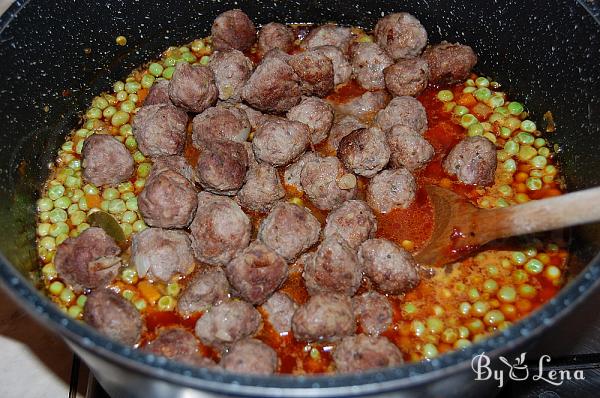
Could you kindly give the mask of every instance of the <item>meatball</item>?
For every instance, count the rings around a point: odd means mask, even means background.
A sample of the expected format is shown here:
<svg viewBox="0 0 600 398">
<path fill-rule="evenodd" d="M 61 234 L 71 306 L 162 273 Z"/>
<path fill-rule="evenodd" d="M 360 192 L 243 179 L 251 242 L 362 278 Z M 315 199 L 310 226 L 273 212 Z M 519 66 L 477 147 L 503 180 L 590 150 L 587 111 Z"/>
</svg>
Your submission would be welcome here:
<svg viewBox="0 0 600 398">
<path fill-rule="evenodd" d="M 333 123 L 334 116 L 332 107 L 326 102 L 321 99 L 314 97 L 308 97 L 303 99 L 301 103 L 290 109 L 287 113 L 287 117 L 288 119 L 306 124 L 309 128 L 310 134 L 310 140 L 312 144 L 317 144 L 326 139 Z"/>
<path fill-rule="evenodd" d="M 281 335 L 286 335 L 291 329 L 291 323 L 292 317 L 298 306 L 287 294 L 279 292 L 275 292 L 261 307 L 266 314 L 268 321 L 273 327 L 275 331 Z"/>
<path fill-rule="evenodd" d="M 297 256 L 311 247 L 318 241 L 321 227 L 319 222 L 312 214 L 309 209 L 291 203 L 283 202 L 279 202 L 271 211 L 261 224 L 258 233 L 258 237 L 264 244 L 272 249 L 289 262 L 292 262 Z"/>
<path fill-rule="evenodd" d="M 159 156 L 178 155 L 183 151 L 186 138 L 186 129 L 188 118 L 186 112 L 169 103 L 168 104 L 148 105 L 139 109 L 133 120 L 133 134 L 137 142 L 139 150 L 146 156 L 154 157 Z"/>
<path fill-rule="evenodd" d="M 233 9 L 222 13 L 215 19 L 211 28 L 211 34 L 214 48 L 217 50 L 234 49 L 242 51 L 249 49 L 256 42 L 256 30 L 254 24 L 247 15 L 241 9 Z"/>
<path fill-rule="evenodd" d="M 385 331 L 392 323 L 392 308 L 386 296 L 373 291 L 369 291 L 353 298 L 352 302 L 355 315 L 363 332 L 369 335 L 378 335 Z"/>
<path fill-rule="evenodd" d="M 147 276 L 152 279 L 157 279 L 166 283 L 170 282 L 174 276 L 182 275 L 184 276 L 189 274 L 193 271 L 195 264 L 189 235 L 185 231 L 167 230 L 159 228 L 148 228 L 143 231 L 137 233 L 133 235 L 131 247 L 131 262 L 135 266 L 140 277 Z"/>
<path fill-rule="evenodd" d="M 287 271 L 288 269 L 286 261 L 274 251 L 260 242 L 256 241 L 251 244 L 228 263 L 226 267 L 226 274 L 231 285 L 242 298 L 251 303 L 257 305 L 261 304 L 268 299 L 271 294 L 280 287 L 287 277 Z"/>
<path fill-rule="evenodd" d="M 236 105 L 236 107 L 241 110 L 245 113 L 250 123 L 252 129 L 256 131 L 262 124 L 274 116 L 270 115 L 266 115 L 261 112 L 254 109 L 245 104 L 241 103 Z"/>
<path fill-rule="evenodd" d="M 363 200 L 348 200 L 328 214 L 325 227 L 322 234 L 326 238 L 336 235 L 336 234 L 343 238 L 352 249 L 357 249 L 364 240 L 374 237 L 377 227 L 377 221 L 370 207 Z"/>
<path fill-rule="evenodd" d="M 494 144 L 486 138 L 478 136 L 468 137 L 459 142 L 449 153 L 443 162 L 443 167 L 446 173 L 457 177 L 459 181 L 465 184 L 469 184 L 483 186 L 491 185 L 494 181 L 497 162 L 496 148 Z"/>
<path fill-rule="evenodd" d="M 384 170 L 371 179 L 366 194 L 367 202 L 376 211 L 382 213 L 387 213 L 396 208 L 407 208 L 415 199 L 417 187 L 415 179 L 407 169 L 403 168 L 398 168 L 393 170 Z"/>
<path fill-rule="evenodd" d="M 383 336 L 367 336 L 363 334 L 344 338 L 335 348 L 333 352 L 333 359 L 338 372 L 357 372 L 379 368 L 390 367 L 403 364 L 403 357 L 401 352 L 396 345 Z"/>
<path fill-rule="evenodd" d="M 276 352 L 266 344 L 259 340 L 250 338 L 236 342 L 222 357 L 220 364 L 225 370 L 232 372 L 249 374 L 266 375 L 272 374 L 277 370 L 278 364 L 278 357 Z"/>
<path fill-rule="evenodd" d="M 195 329 L 195 334 L 204 344 L 212 346 L 219 349 L 229 346 L 237 341 L 253 335 L 258 331 L 261 325 L 261 315 L 252 305 L 244 301 L 236 300 L 226 300 L 210 309 L 196 322 Z"/>
<path fill-rule="evenodd" d="M 214 367 L 216 364 L 210 358 L 204 357 L 198 352 L 198 341 L 193 334 L 180 327 L 168 327 L 160 329 L 157 337 L 146 345 L 143 349 L 152 353 L 166 357 L 170 359 L 190 365 L 204 367 Z"/>
<path fill-rule="evenodd" d="M 362 267 L 357 258 L 355 249 L 351 248 L 347 243 L 340 235 L 335 234 L 325 238 L 319 246 L 312 260 L 306 262 L 303 275 L 308 293 L 311 295 L 322 293 L 338 293 L 350 296 L 354 295 L 360 286 L 362 279 Z"/>
<path fill-rule="evenodd" d="M 327 143 L 332 148 L 336 150 L 338 149 L 340 141 L 346 136 L 356 130 L 361 129 L 367 126 L 361 122 L 353 116 L 346 116 L 333 124 L 332 128 L 331 128 Z"/>
<path fill-rule="evenodd" d="M 239 102 L 241 98 L 241 92 L 243 87 L 250 77 L 252 73 L 252 62 L 240 51 L 232 49 L 228 50 L 217 51 L 212 54 L 208 67 L 213 71 L 215 81 L 218 91 L 218 98 L 224 101 Z"/>
<path fill-rule="evenodd" d="M 427 32 L 416 17 L 410 14 L 403 12 L 390 14 L 380 19 L 375 26 L 374 33 L 377 44 L 383 48 L 393 59 L 397 60 L 401 58 L 410 58 L 419 56 L 421 52 L 427 43 Z"/>
<path fill-rule="evenodd" d="M 471 70 L 477 64 L 477 57 L 472 48 L 465 45 L 442 42 L 442 43 L 431 46 L 426 49 L 423 54 L 423 58 L 427 61 L 430 71 L 431 81 L 435 83 L 449 83 L 463 81 L 468 78 Z"/>
<path fill-rule="evenodd" d="M 435 153 L 433 146 L 421 135 L 411 128 L 404 125 L 396 125 L 385 135 L 391 152 L 390 161 L 390 165 L 395 168 L 404 167 L 410 171 L 414 171 L 423 167 L 431 160 Z"/>
<path fill-rule="evenodd" d="M 335 157 L 318 157 L 304 164 L 301 174 L 301 183 L 304 191 L 314 205 L 318 208 L 324 210 L 329 210 L 354 197 L 356 193 L 356 180 L 353 175 L 347 173 L 340 161 Z"/>
<path fill-rule="evenodd" d="M 370 90 L 385 89 L 384 73 L 384 69 L 393 64 L 393 60 L 376 43 L 364 42 L 354 44 L 351 50 L 351 56 L 353 69 L 356 80 L 363 88 Z"/>
<path fill-rule="evenodd" d="M 306 162 L 314 159 L 318 156 L 314 152 L 310 151 L 311 152 L 306 152 L 295 162 L 286 167 L 284 174 L 284 181 L 287 186 L 291 186 L 297 191 L 301 193 L 303 191 L 300 180 L 302 170 Z"/>
<path fill-rule="evenodd" d="M 143 103 L 144 106 L 162 104 L 171 104 L 170 98 L 168 92 L 169 80 L 158 80 L 153 84 L 149 90 L 147 95 Z"/>
<path fill-rule="evenodd" d="M 250 134 L 251 126 L 246 114 L 244 111 L 234 107 L 229 108 L 219 107 L 211 107 L 193 118 L 193 128 L 192 141 L 196 147 L 201 147 L 203 142 L 219 140 L 229 140 L 237 142 L 245 142 Z"/>
<path fill-rule="evenodd" d="M 190 226 L 190 230 L 192 237 L 192 246 L 197 259 L 206 263 L 216 265 L 225 265 L 239 252 L 249 245 L 251 233 L 251 224 L 249 218 L 233 200 L 222 196 L 213 195 L 202 191 L 198 196 L 198 208 L 195 217 Z"/>
<path fill-rule="evenodd" d="M 260 212 L 267 212 L 274 204 L 285 196 L 285 192 L 276 169 L 271 165 L 263 163 L 257 163 L 251 166 L 246 177 L 246 182 L 237 194 L 237 198 L 241 206 L 245 208 Z"/>
<path fill-rule="evenodd" d="M 193 169 L 187 161 L 185 157 L 176 155 L 171 156 L 162 156 L 154 158 L 153 161 L 151 171 L 146 180 L 150 180 L 157 175 L 167 170 L 171 170 L 181 175 L 190 181 L 194 180 L 193 179 Z"/>
<path fill-rule="evenodd" d="M 412 290 L 419 282 L 419 277 L 416 267 L 416 263 L 411 254 L 402 248 L 390 241 L 385 239 L 371 239 L 364 242 L 360 247 L 358 254 L 359 260 L 364 268 L 366 274 L 372 282 L 374 282 L 380 291 L 391 294 L 400 294 Z"/>
<path fill-rule="evenodd" d="M 384 71 L 385 84 L 389 92 L 396 96 L 411 96 L 415 97 L 421 94 L 427 86 L 429 77 L 429 68 L 427 62 L 420 58 L 413 58 L 409 59 L 401 59 L 394 64 L 388 67 Z"/>
<path fill-rule="evenodd" d="M 297 158 L 304 152 L 310 141 L 310 133 L 309 128 L 306 124 L 282 118 L 275 118 L 265 122 L 256 132 L 252 141 L 253 150 L 257 159 L 277 167 L 288 164 Z"/>
<path fill-rule="evenodd" d="M 133 175 L 134 169 L 134 160 L 132 156 L 125 146 L 115 138 L 110 135 L 104 134 L 94 134 L 85 139 L 82 150 L 82 160 L 83 175 L 84 179 L 97 186 L 108 185 L 115 185 L 127 180 Z"/>
<path fill-rule="evenodd" d="M 89 325 L 108 337 L 126 345 L 133 345 L 140 339 L 142 327 L 142 320 L 140 314 L 132 304 L 118 294 L 108 289 L 103 288 L 94 291 L 87 296 L 83 311 L 83 320 Z"/>
<path fill-rule="evenodd" d="M 314 51 L 317 51 L 323 54 L 331 60 L 333 68 L 334 74 L 334 85 L 337 85 L 345 83 L 350 80 L 352 73 L 352 67 L 343 52 L 337 47 L 330 45 L 323 45 L 325 46 L 313 47 Z"/>
<path fill-rule="evenodd" d="M 313 48 L 327 45 L 339 48 L 342 52 L 346 53 L 352 39 L 352 36 L 350 28 L 338 26 L 333 24 L 325 24 L 327 25 L 318 26 L 312 29 L 302 42 L 303 47 L 308 48 Z"/>
<path fill-rule="evenodd" d="M 221 267 L 210 267 L 195 275 L 187 283 L 178 299 L 177 308 L 178 312 L 184 316 L 188 316 L 198 312 L 205 311 L 225 300 L 228 298 L 230 287 L 226 277 L 225 273 Z"/>
<path fill-rule="evenodd" d="M 177 64 L 169 85 L 169 95 L 173 104 L 187 111 L 199 113 L 212 106 L 216 103 L 218 96 L 218 91 L 213 72 L 209 67 L 200 65 L 193 66 L 184 61 Z"/>
<path fill-rule="evenodd" d="M 110 283 L 116 276 L 121 265 L 119 255 L 121 251 L 119 247 L 115 242 L 102 228 L 92 227 L 84 231 L 77 237 L 67 239 L 58 246 L 54 259 L 54 265 L 61 278 L 77 292 L 102 287 Z"/>
<path fill-rule="evenodd" d="M 217 194 L 226 195 L 235 195 L 244 183 L 248 164 L 248 157 L 247 152 L 243 144 L 231 141 L 205 141 L 202 146 L 195 172 L 196 181 L 207 191 Z"/>
<path fill-rule="evenodd" d="M 294 44 L 295 38 L 293 31 L 285 25 L 278 23 L 272 22 L 263 26 L 258 33 L 258 48 L 263 54 L 273 49 L 279 49 L 285 52 L 289 52 Z"/>
<path fill-rule="evenodd" d="M 315 341 L 321 340 L 334 341 L 346 336 L 354 334 L 356 329 L 355 319 L 352 310 L 352 304 L 349 297 L 337 294 L 320 294 L 309 298 L 307 302 L 296 310 L 292 319 L 292 330 L 296 339 L 302 340 Z"/>
<path fill-rule="evenodd" d="M 300 79 L 291 66 L 284 60 L 276 56 L 267 56 L 277 50 L 271 50 L 257 67 L 242 90 L 242 98 L 252 107 L 265 112 L 283 113 L 300 102 L 301 97 Z"/>
<path fill-rule="evenodd" d="M 386 141 L 384 132 L 376 127 L 370 127 L 372 128 L 355 130 L 343 138 L 340 142 L 339 147 L 337 152 L 338 156 L 346 168 L 357 174 L 368 178 L 372 177 L 384 168 L 388 163 L 390 156 L 390 150 Z"/>
<path fill-rule="evenodd" d="M 426 111 L 422 104 L 415 98 L 407 96 L 393 98 L 385 109 L 379 111 L 375 119 L 375 123 L 385 132 L 389 131 L 394 125 L 401 124 L 410 127 L 422 135 L 427 129 L 427 116 Z"/>
<path fill-rule="evenodd" d="M 155 227 L 166 228 L 183 228 L 188 226 L 194 216 L 197 207 L 196 190 L 191 182 L 177 172 L 170 170 L 166 170 L 154 176 L 148 180 L 143 190 L 138 197 L 138 203 L 139 211 L 147 225 Z"/>
<path fill-rule="evenodd" d="M 304 95 L 314 95 L 319 97 L 323 97 L 329 93 L 334 87 L 334 76 L 333 63 L 326 55 L 319 51 L 309 50 L 296 54 L 290 57 L 288 64 L 293 68 L 295 72 L 301 80 L 301 90 Z"/>
<path fill-rule="evenodd" d="M 390 96 L 384 91 L 367 91 L 367 92 L 346 102 L 334 105 L 336 113 L 345 114 L 366 122 L 370 122 L 377 112 L 378 111 L 386 107 L 390 100 Z"/>
</svg>

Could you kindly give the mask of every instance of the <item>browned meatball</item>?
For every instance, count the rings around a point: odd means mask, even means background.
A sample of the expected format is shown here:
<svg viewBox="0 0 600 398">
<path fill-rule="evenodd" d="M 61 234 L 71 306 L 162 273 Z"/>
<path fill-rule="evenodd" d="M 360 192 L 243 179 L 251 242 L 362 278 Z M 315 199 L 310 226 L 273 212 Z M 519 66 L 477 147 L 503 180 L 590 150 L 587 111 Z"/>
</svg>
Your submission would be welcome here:
<svg viewBox="0 0 600 398">
<path fill-rule="evenodd" d="M 403 168 L 398 168 L 393 170 L 384 170 L 371 179 L 366 193 L 367 203 L 376 211 L 382 213 L 387 213 L 396 208 L 407 208 L 415 199 L 417 187 L 415 179 L 407 169 Z"/>
<path fill-rule="evenodd" d="M 253 150 L 257 159 L 277 167 L 288 164 L 297 158 L 304 152 L 310 141 L 310 133 L 309 128 L 306 124 L 282 118 L 274 118 L 267 121 L 257 130 L 252 141 Z"/>
<path fill-rule="evenodd" d="M 219 140 L 229 140 L 239 142 L 246 142 L 251 129 L 250 123 L 245 112 L 235 107 L 227 108 L 217 106 L 206 109 L 204 112 L 194 117 L 193 122 L 193 133 L 192 138 L 193 142 L 196 147 L 201 147 L 203 142 Z"/>
<path fill-rule="evenodd" d="M 394 64 L 386 68 L 384 71 L 385 84 L 389 92 L 396 96 L 411 96 L 415 97 L 421 94 L 427 86 L 429 77 L 429 68 L 427 62 L 420 58 L 413 58 L 409 59 L 401 59 Z"/>
<path fill-rule="evenodd" d="M 386 141 L 385 136 L 382 130 L 376 127 L 370 127 L 372 128 L 355 130 L 343 138 L 340 142 L 339 147 L 337 152 L 338 156 L 346 168 L 357 174 L 368 178 L 372 177 L 384 168 L 388 163 L 390 156 L 390 150 Z"/>
<path fill-rule="evenodd" d="M 301 174 L 301 183 L 304 191 L 315 206 L 323 210 L 329 210 L 354 197 L 356 193 L 356 179 L 346 171 L 340 161 L 335 157 L 318 157 L 304 164 Z"/>
<path fill-rule="evenodd" d="M 140 339 L 142 327 L 142 320 L 140 314 L 132 304 L 118 294 L 108 289 L 103 288 L 94 291 L 87 296 L 83 311 L 83 320 L 89 325 L 108 337 L 127 345 L 133 345 Z"/>
<path fill-rule="evenodd" d="M 357 249 L 364 240 L 374 237 L 377 227 L 377 221 L 370 207 L 363 200 L 348 200 L 328 214 L 325 227 L 322 234 L 326 238 L 337 234 L 346 241 L 347 244 L 353 249 Z"/>
<path fill-rule="evenodd" d="M 131 177 L 134 171 L 134 160 L 132 156 L 125 146 L 115 138 L 110 135 L 104 134 L 94 134 L 85 139 L 82 150 L 82 160 L 83 175 L 84 179 L 97 186 L 108 185 L 115 185 L 127 180 Z"/>
<path fill-rule="evenodd" d="M 172 156 L 162 156 L 153 158 L 151 171 L 148 176 L 147 180 L 151 180 L 155 176 L 166 170 L 171 170 L 183 176 L 190 181 L 194 180 L 193 179 L 193 169 L 184 156 L 174 155 Z"/>
<path fill-rule="evenodd" d="M 346 336 L 354 334 L 356 329 L 355 319 L 352 310 L 352 303 L 349 297 L 337 294 L 320 294 L 312 297 L 303 305 L 297 309 L 292 318 L 292 330 L 296 339 L 312 341 L 324 340 L 329 341 L 334 341 Z"/>
<path fill-rule="evenodd" d="M 374 291 L 369 291 L 359 296 L 355 296 L 352 301 L 353 305 L 354 314 L 358 321 L 363 333 L 370 335 L 378 335 L 385 331 L 392 323 L 392 308 L 386 296 Z"/>
<path fill-rule="evenodd" d="M 468 137 L 459 142 L 450 152 L 443 162 L 443 167 L 446 173 L 457 177 L 459 181 L 465 184 L 470 184 L 484 186 L 491 185 L 494 181 L 497 162 L 496 148 L 494 144 L 486 138 L 478 136 Z"/>
<path fill-rule="evenodd" d="M 252 62 L 240 51 L 232 49 L 228 50 L 217 51 L 212 54 L 208 67 L 213 71 L 215 82 L 218 89 L 218 96 L 220 100 L 234 102 L 239 102 L 241 97 L 241 92 L 243 87 L 250 77 L 252 73 Z"/>
<path fill-rule="evenodd" d="M 390 161 L 390 165 L 395 168 L 404 167 L 410 171 L 413 171 L 422 168 L 431 160 L 435 153 L 433 146 L 420 134 L 411 128 L 405 125 L 396 125 L 385 135 L 391 152 Z"/>
<path fill-rule="evenodd" d="M 143 350 L 148 351 L 161 356 L 190 365 L 204 367 L 213 367 L 216 365 L 213 360 L 207 357 L 203 357 L 198 350 L 198 346 L 199 342 L 193 334 L 180 327 L 169 327 L 160 329 L 156 338 L 143 347 Z"/>
<path fill-rule="evenodd" d="M 58 246 L 54 259 L 54 264 L 59 276 L 77 292 L 87 289 L 93 289 L 105 286 L 115 278 L 121 265 L 119 255 L 121 251 L 119 247 L 115 242 L 103 229 L 96 227 L 90 227 L 75 238 L 68 238 Z"/>
<path fill-rule="evenodd" d="M 428 63 L 430 71 L 431 81 L 435 83 L 450 83 L 463 81 L 468 78 L 471 70 L 477 64 L 477 57 L 472 48 L 465 45 L 444 42 L 429 47 L 423 52 L 423 57 Z"/>
<path fill-rule="evenodd" d="M 393 60 L 388 56 L 384 50 L 375 43 L 367 42 L 361 42 L 353 45 L 351 49 L 351 57 L 354 74 L 357 82 L 364 88 L 368 90 L 385 89 L 384 73 L 384 69 L 393 64 Z"/>
<path fill-rule="evenodd" d="M 287 294 L 279 292 L 275 292 L 261 307 L 266 314 L 269 322 L 273 327 L 275 331 L 281 335 L 286 335 L 291 329 L 291 323 L 292 317 L 298 306 Z"/>
<path fill-rule="evenodd" d="M 238 142 L 228 141 L 204 141 L 201 150 L 195 172 L 196 180 L 205 190 L 214 193 L 224 195 L 235 195 L 244 183 L 248 164 L 248 156 L 244 145 Z"/>
<path fill-rule="evenodd" d="M 255 241 L 230 261 L 226 267 L 226 274 L 231 285 L 242 298 L 251 303 L 257 305 L 261 304 L 268 299 L 271 294 L 280 287 L 287 277 L 287 271 L 288 269 L 286 261 L 274 251 L 260 242 Z"/>
<path fill-rule="evenodd" d="M 328 103 L 321 99 L 316 97 L 308 97 L 303 99 L 301 103 L 290 109 L 287 113 L 287 117 L 288 119 L 306 124 L 309 128 L 310 132 L 310 140 L 312 144 L 317 144 L 326 139 L 333 123 L 334 116 L 332 107 Z"/>
<path fill-rule="evenodd" d="M 345 83 L 350 80 L 352 73 L 352 67 L 348 60 L 342 51 L 337 47 L 330 45 L 323 45 L 325 46 L 314 47 L 313 50 L 321 53 L 331 60 L 333 68 L 334 74 L 334 85 L 337 85 Z"/>
<path fill-rule="evenodd" d="M 377 43 L 394 59 L 417 57 L 427 44 L 427 32 L 416 17 L 410 14 L 403 12 L 390 14 L 380 19 L 376 25 L 374 32 Z"/>
<path fill-rule="evenodd" d="M 139 210 L 146 224 L 150 226 L 164 228 L 182 228 L 188 226 L 194 216 L 197 205 L 196 191 L 192 183 L 180 174 L 171 170 L 167 170 L 154 176 L 148 180 L 143 191 L 138 195 L 138 204 Z"/>
<path fill-rule="evenodd" d="M 170 104 L 148 105 L 139 109 L 133 120 L 133 134 L 137 142 L 139 150 L 146 156 L 152 157 L 174 155 L 180 154 L 184 148 L 186 137 L 186 127 L 188 119 L 186 112 Z"/>
<path fill-rule="evenodd" d="M 279 50 L 271 50 L 257 67 L 244 87 L 242 91 L 242 98 L 252 107 L 262 111 L 280 113 L 284 112 L 288 110 L 299 102 L 301 98 L 300 79 L 291 66 L 284 60 L 277 56 L 267 56 L 270 54 Z"/>
<path fill-rule="evenodd" d="M 368 91 L 361 95 L 343 103 L 335 103 L 334 106 L 336 114 L 345 114 L 366 122 L 370 122 L 377 112 L 387 106 L 390 100 L 390 97 L 384 89 L 379 91 Z"/>
<path fill-rule="evenodd" d="M 331 128 L 327 143 L 332 148 L 336 150 L 338 149 L 340 141 L 346 136 L 356 130 L 361 129 L 367 126 L 361 122 L 356 118 L 352 116 L 346 116 L 333 124 L 332 128 Z"/>
<path fill-rule="evenodd" d="M 396 345 L 383 336 L 367 336 L 363 334 L 344 338 L 335 348 L 333 352 L 333 358 L 338 372 L 359 372 L 371 369 L 390 367 L 403 364 L 403 357 L 401 352 Z"/>
<path fill-rule="evenodd" d="M 303 192 L 300 180 L 302 170 L 306 162 L 316 158 L 317 156 L 314 152 L 310 151 L 306 152 L 295 162 L 286 167 L 284 174 L 284 181 L 285 185 L 293 187 L 297 192 Z"/>
<path fill-rule="evenodd" d="M 144 106 L 162 104 L 172 104 L 168 93 L 169 81 L 167 80 L 158 80 L 153 84 L 149 90 L 147 95 L 143 103 Z"/>
<path fill-rule="evenodd" d="M 307 50 L 307 51 L 296 54 L 289 58 L 288 63 L 293 68 L 295 72 L 301 80 L 301 89 L 303 94 L 308 95 L 314 95 L 319 97 L 323 97 L 329 93 L 334 87 L 334 76 L 333 63 L 326 55 L 319 51 Z"/>
<path fill-rule="evenodd" d="M 236 342 L 222 357 L 220 364 L 224 369 L 231 372 L 248 374 L 267 375 L 272 374 L 277 370 L 278 364 L 278 360 L 277 353 L 270 347 L 261 341 L 256 339 L 249 338 Z"/>
<path fill-rule="evenodd" d="M 214 48 L 217 50 L 231 49 L 231 48 L 243 51 L 251 47 L 256 42 L 256 30 L 254 24 L 247 15 L 241 9 L 234 9 L 221 13 L 214 21 L 211 30 L 211 34 Z"/>
<path fill-rule="evenodd" d="M 239 252 L 249 245 L 251 233 L 251 224 L 249 218 L 233 200 L 222 196 L 213 195 L 202 191 L 198 196 L 198 208 L 196 216 L 190 226 L 192 238 L 192 245 L 197 259 L 206 263 L 216 265 L 225 265 Z"/>
<path fill-rule="evenodd" d="M 178 300 L 177 307 L 178 312 L 184 316 L 188 316 L 194 313 L 206 310 L 228 298 L 230 287 L 222 267 L 214 267 L 210 267 L 195 275 L 186 284 Z"/>
<path fill-rule="evenodd" d="M 258 232 L 258 237 L 262 242 L 280 255 L 289 262 L 293 261 L 297 256 L 311 247 L 318 241 L 320 232 L 320 223 L 312 214 L 309 209 L 291 203 L 281 202 L 273 208 L 269 214 L 263 221 Z"/>
<path fill-rule="evenodd" d="M 285 52 L 291 51 L 295 38 L 293 31 L 285 25 L 278 23 L 272 22 L 263 26 L 258 33 L 258 48 L 263 54 L 273 49 L 279 49 Z"/>
<path fill-rule="evenodd" d="M 419 276 L 416 269 L 416 263 L 411 254 L 402 248 L 390 241 L 385 239 L 371 239 L 364 242 L 359 249 L 358 256 L 366 274 L 376 285 L 381 292 L 392 294 L 400 294 L 412 290 L 419 282 Z"/>
<path fill-rule="evenodd" d="M 158 228 L 148 228 L 143 231 L 137 233 L 133 235 L 131 250 L 131 261 L 136 267 L 139 276 L 143 277 L 147 276 L 151 279 L 156 279 L 167 283 L 171 281 L 173 277 L 180 275 L 184 276 L 189 274 L 193 271 L 195 264 L 189 235 L 183 231 L 169 230 Z"/>
<path fill-rule="evenodd" d="M 226 300 L 207 311 L 197 322 L 195 326 L 195 334 L 203 343 L 220 349 L 229 346 L 237 341 L 255 334 L 261 326 L 261 315 L 252 305 L 244 301 L 238 300 Z"/>
<path fill-rule="evenodd" d="M 255 131 L 265 122 L 270 118 L 275 116 L 264 114 L 261 112 L 252 108 L 245 104 L 241 103 L 236 104 L 236 108 L 242 110 L 246 115 L 250 123 L 252 129 Z"/>
<path fill-rule="evenodd" d="M 218 96 L 218 91 L 213 72 L 209 67 L 200 65 L 192 66 L 184 61 L 177 64 L 169 85 L 169 95 L 172 103 L 178 107 L 190 112 L 194 112 L 198 113 L 203 111 L 216 103 Z"/>
<path fill-rule="evenodd" d="M 389 131 L 394 125 L 401 124 L 410 127 L 422 135 L 427 129 L 427 116 L 426 111 L 422 104 L 415 98 L 407 96 L 393 98 L 385 109 L 379 111 L 375 119 L 375 123 L 385 132 Z"/>
<path fill-rule="evenodd" d="M 343 52 L 346 53 L 352 39 L 352 36 L 350 28 L 339 26 L 332 24 L 325 24 L 327 25 L 318 26 L 312 29 L 302 42 L 302 46 L 306 48 L 313 48 L 328 45 L 334 46 L 338 48 Z"/>
<path fill-rule="evenodd" d="M 246 176 L 246 182 L 237 194 L 237 199 L 242 207 L 256 211 L 263 212 L 268 211 L 274 204 L 285 196 L 285 192 L 276 169 L 271 165 L 264 163 L 257 163 L 251 166 Z"/>
<path fill-rule="evenodd" d="M 362 267 L 359 262 L 355 252 L 340 235 L 335 234 L 325 238 L 319 246 L 312 261 L 308 261 L 305 265 L 303 275 L 307 289 L 310 295 L 322 293 L 338 293 L 350 296 L 354 295 L 360 286 L 362 278 Z"/>
</svg>

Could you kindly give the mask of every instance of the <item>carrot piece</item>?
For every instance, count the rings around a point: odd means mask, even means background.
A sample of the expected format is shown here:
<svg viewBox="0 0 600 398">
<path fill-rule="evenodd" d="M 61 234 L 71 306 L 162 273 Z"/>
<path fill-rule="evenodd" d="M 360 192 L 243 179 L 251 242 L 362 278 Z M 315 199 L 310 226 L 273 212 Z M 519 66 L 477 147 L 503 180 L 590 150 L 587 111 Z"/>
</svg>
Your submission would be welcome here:
<svg viewBox="0 0 600 398">
<path fill-rule="evenodd" d="M 471 94 L 470 93 L 461 95 L 457 102 L 460 106 L 461 105 L 468 107 L 474 106 L 477 102 L 476 98 Z"/>
<path fill-rule="evenodd" d="M 161 296 L 161 295 L 157 288 L 148 281 L 142 281 L 138 283 L 138 289 L 143 297 L 153 306 L 156 302 Z"/>
<path fill-rule="evenodd" d="M 138 99 L 136 105 L 141 105 L 148 94 L 149 90 L 145 88 L 142 88 L 137 91 Z"/>
<path fill-rule="evenodd" d="M 89 208 L 99 208 L 101 207 L 102 199 L 99 195 L 95 194 L 86 194 L 85 197 L 88 207 Z"/>
</svg>

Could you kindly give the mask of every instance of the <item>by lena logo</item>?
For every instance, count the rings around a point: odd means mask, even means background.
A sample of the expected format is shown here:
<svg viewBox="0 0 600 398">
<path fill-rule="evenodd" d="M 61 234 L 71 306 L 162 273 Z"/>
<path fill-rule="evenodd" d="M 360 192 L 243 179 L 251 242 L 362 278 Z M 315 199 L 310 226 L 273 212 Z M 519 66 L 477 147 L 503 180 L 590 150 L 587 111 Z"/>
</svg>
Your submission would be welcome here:
<svg viewBox="0 0 600 398">
<path fill-rule="evenodd" d="M 491 360 L 484 352 L 475 356 L 472 360 L 471 365 L 472 369 L 476 376 L 475 381 L 489 380 L 492 379 L 497 381 L 499 389 L 503 387 L 507 376 L 509 380 L 518 381 L 528 380 L 531 375 L 532 380 L 537 381 L 541 380 L 558 387 L 566 380 L 585 380 L 583 370 L 570 370 L 566 369 L 556 370 L 547 370 L 543 367 L 551 362 L 551 357 L 548 355 L 542 355 L 539 359 L 537 369 L 532 369 L 531 373 L 526 361 L 526 353 L 521 353 L 521 355 L 515 359 L 514 363 L 510 363 L 505 357 L 501 356 L 498 358 L 508 369 L 492 369 L 490 366 Z"/>
</svg>

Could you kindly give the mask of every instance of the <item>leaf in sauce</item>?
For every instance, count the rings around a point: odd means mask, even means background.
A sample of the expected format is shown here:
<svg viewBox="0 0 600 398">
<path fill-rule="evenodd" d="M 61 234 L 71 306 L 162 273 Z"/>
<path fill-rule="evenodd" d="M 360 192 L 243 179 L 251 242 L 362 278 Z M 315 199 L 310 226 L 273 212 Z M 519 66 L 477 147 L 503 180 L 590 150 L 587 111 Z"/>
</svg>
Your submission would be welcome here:
<svg viewBox="0 0 600 398">
<path fill-rule="evenodd" d="M 105 212 L 101 211 L 98 211 L 93 213 L 88 216 L 88 223 L 92 226 L 99 227 L 101 228 L 118 243 L 124 243 L 126 240 L 124 233 L 120 226 L 113 216 Z"/>
</svg>

